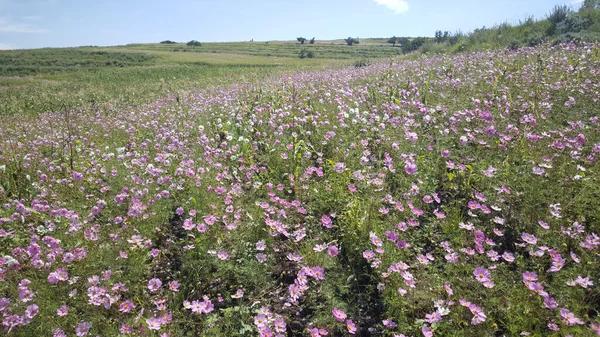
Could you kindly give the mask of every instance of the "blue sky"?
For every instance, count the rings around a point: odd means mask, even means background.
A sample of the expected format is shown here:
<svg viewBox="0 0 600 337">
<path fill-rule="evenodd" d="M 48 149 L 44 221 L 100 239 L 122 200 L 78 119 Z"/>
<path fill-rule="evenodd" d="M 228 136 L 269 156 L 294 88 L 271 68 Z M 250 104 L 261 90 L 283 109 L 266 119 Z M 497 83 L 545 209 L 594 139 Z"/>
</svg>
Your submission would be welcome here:
<svg viewBox="0 0 600 337">
<path fill-rule="evenodd" d="M 516 23 L 528 16 L 543 18 L 555 4 L 566 4 L 578 8 L 578 0 L 302 0 L 188 0 L 170 1 L 148 0 L 0 0 L 0 49 L 19 48 L 62 47 L 89 45 L 107 46 L 141 42 L 156 42 L 167 39 L 186 42 L 193 39 L 205 42 L 232 41 L 244 41 L 293 40 L 299 36 L 326 40 L 349 37 L 433 36 L 436 29 L 467 32 L 483 26 L 491 26 L 503 22 Z"/>
</svg>

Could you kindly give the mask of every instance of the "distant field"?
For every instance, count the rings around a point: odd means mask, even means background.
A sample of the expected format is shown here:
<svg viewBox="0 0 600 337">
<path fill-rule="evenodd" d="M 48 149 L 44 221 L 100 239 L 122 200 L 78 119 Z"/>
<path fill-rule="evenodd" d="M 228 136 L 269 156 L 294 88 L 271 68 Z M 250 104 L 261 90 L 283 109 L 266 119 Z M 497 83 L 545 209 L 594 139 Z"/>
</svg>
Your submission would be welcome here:
<svg viewBox="0 0 600 337">
<path fill-rule="evenodd" d="M 127 45 L 130 49 L 155 50 L 182 52 L 215 53 L 226 53 L 257 56 L 276 57 L 297 58 L 302 49 L 313 51 L 316 58 L 335 59 L 380 58 L 395 56 L 401 54 L 401 50 L 391 45 L 387 44 L 385 40 L 375 39 L 360 40 L 359 45 L 348 46 L 343 40 L 319 41 L 309 45 L 308 41 L 303 44 L 290 41 L 245 42 L 205 43 L 199 47 L 189 47 L 184 44 L 155 44 Z"/>
<path fill-rule="evenodd" d="M 124 46 L 106 47 L 53 48 L 29 50 L 0 51 L 0 114 L 32 113 L 71 109 L 83 106 L 91 106 L 106 110 L 115 104 L 136 105 L 173 92 L 222 84 L 252 81 L 282 73 L 350 66 L 357 60 L 386 58 L 398 55 L 399 50 L 381 40 L 365 38 L 359 45 L 347 46 L 342 40 L 318 42 L 312 45 L 278 41 L 270 42 L 207 43 L 197 47 L 190 47 L 183 44 L 135 44 Z M 300 59 L 299 55 L 302 50 L 313 51 L 314 58 Z"/>
</svg>

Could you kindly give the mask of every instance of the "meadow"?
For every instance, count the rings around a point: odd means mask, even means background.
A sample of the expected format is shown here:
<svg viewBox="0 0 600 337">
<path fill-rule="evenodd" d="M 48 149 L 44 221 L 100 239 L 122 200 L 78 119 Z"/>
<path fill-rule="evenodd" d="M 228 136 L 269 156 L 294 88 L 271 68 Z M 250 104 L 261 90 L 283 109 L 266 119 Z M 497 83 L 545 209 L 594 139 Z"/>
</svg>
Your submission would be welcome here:
<svg viewBox="0 0 600 337">
<path fill-rule="evenodd" d="M 105 108 L 89 106 L 17 114 L 20 102 L 2 117 L 0 135 L 0 305 L 3 333 L 8 336 L 391 336 L 588 336 L 600 335 L 600 236 L 599 180 L 600 134 L 600 44 L 570 43 L 494 51 L 372 60 L 370 65 L 355 67 L 349 60 L 272 58 L 268 67 L 259 54 L 211 58 L 212 52 L 173 51 L 174 45 L 116 47 L 112 49 L 40 50 L 33 60 L 1 70 L 30 82 L 33 93 L 42 81 L 59 81 L 53 89 L 42 89 L 59 102 L 63 91 L 92 84 Z M 121 90 L 127 96 L 127 84 L 141 84 L 140 99 L 118 107 L 103 99 Z M 59 63 L 41 62 L 64 52 Z M 21 51 L 11 51 L 1 57 L 15 57 Z M 179 58 L 172 67 L 166 58 Z M 88 84 L 105 75 L 106 81 Z"/>
<path fill-rule="evenodd" d="M 184 43 L 172 44 L 133 44 L 124 46 L 104 47 L 50 48 L 27 50 L 0 51 L 0 115 L 26 114 L 83 108 L 109 110 L 124 106 L 133 106 L 147 103 L 161 96 L 182 91 L 239 82 L 253 82 L 273 76 L 300 71 L 348 67 L 360 60 L 381 59 L 401 54 L 401 50 L 376 39 L 364 39 L 361 45 L 348 46 L 342 41 L 320 41 L 314 44 L 301 44 L 289 41 L 221 43 L 205 43 L 197 47 L 188 46 Z M 302 50 L 312 52 L 313 58 L 299 59 Z"/>
</svg>

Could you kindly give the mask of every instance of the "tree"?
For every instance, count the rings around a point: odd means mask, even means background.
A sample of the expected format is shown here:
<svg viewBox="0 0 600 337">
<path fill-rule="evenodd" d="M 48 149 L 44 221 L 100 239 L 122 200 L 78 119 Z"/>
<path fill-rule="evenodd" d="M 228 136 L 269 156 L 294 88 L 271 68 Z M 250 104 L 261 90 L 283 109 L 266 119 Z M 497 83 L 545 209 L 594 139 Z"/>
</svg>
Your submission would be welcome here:
<svg viewBox="0 0 600 337">
<path fill-rule="evenodd" d="M 197 46 L 201 46 L 202 45 L 199 41 L 193 40 L 190 41 L 185 45 L 195 47 Z"/>
<path fill-rule="evenodd" d="M 548 31 L 548 35 L 555 35 L 558 24 L 566 19 L 571 13 L 571 11 L 567 5 L 559 6 L 561 5 L 556 5 L 548 15 L 547 19 L 551 24 Z"/>
<path fill-rule="evenodd" d="M 176 44 L 177 42 L 169 40 L 164 40 L 166 41 L 161 41 L 160 44 Z"/>
<path fill-rule="evenodd" d="M 600 7 L 600 2 L 597 0 L 584 0 L 582 5 L 580 9 L 580 11 L 591 9 L 595 9 L 599 7 Z"/>
<path fill-rule="evenodd" d="M 442 36 L 442 41 L 444 42 L 448 40 L 450 36 L 450 32 L 448 31 L 444 31 L 443 38 Z"/>
<path fill-rule="evenodd" d="M 393 44 L 394 47 L 398 41 L 398 38 L 395 36 L 392 37 L 387 40 L 387 43 Z"/>
<path fill-rule="evenodd" d="M 450 37 L 450 33 L 451 32 L 447 31 L 442 32 L 441 30 L 439 30 L 435 32 L 435 42 L 439 44 L 442 43 L 443 43 L 449 39 Z"/>
<path fill-rule="evenodd" d="M 437 30 L 435 33 L 435 41 L 438 45 L 439 44 L 443 42 L 443 34 L 441 30 Z"/>
<path fill-rule="evenodd" d="M 310 44 L 314 44 L 315 42 L 315 37 L 313 37 L 309 42 Z"/>
<path fill-rule="evenodd" d="M 348 46 L 353 46 L 351 45 L 359 44 L 359 42 L 358 38 L 356 38 L 348 37 L 348 38 L 344 40 Z"/>
<path fill-rule="evenodd" d="M 301 43 L 299 44 L 304 44 L 304 43 L 307 39 L 303 37 L 299 37 L 298 36 L 297 41 Z"/>
</svg>

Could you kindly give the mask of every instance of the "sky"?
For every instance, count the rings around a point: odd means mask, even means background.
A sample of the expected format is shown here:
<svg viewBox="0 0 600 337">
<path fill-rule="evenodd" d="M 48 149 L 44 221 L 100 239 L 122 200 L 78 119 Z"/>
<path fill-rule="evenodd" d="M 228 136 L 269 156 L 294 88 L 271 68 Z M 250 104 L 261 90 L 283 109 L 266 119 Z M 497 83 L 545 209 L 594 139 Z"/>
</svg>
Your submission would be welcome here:
<svg viewBox="0 0 600 337">
<path fill-rule="evenodd" d="M 527 17 L 542 18 L 556 5 L 570 5 L 577 10 L 582 0 L 226 0 L 0 0 L 0 49 L 22 49 L 26 48 L 122 45 L 132 43 L 147 43 L 171 40 L 182 42 L 193 40 L 204 42 L 294 40 L 299 37 L 329 40 L 350 37 L 362 38 L 400 36 L 433 36 L 436 30 L 460 31 L 467 32 L 485 26 L 489 27 L 505 22 L 516 24 Z"/>
</svg>

